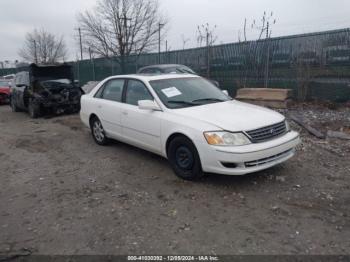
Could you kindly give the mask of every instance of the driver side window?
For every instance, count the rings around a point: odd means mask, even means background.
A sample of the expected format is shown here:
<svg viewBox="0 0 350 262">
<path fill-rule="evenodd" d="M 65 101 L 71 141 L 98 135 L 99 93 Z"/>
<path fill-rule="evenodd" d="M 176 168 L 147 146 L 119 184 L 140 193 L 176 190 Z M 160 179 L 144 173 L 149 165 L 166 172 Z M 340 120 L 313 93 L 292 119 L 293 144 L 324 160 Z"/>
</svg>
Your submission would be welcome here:
<svg viewBox="0 0 350 262">
<path fill-rule="evenodd" d="M 138 106 L 138 101 L 143 100 L 154 100 L 153 96 L 151 95 L 149 91 L 143 83 L 139 81 L 135 80 L 129 80 L 126 92 L 125 102 L 128 104 Z"/>
</svg>

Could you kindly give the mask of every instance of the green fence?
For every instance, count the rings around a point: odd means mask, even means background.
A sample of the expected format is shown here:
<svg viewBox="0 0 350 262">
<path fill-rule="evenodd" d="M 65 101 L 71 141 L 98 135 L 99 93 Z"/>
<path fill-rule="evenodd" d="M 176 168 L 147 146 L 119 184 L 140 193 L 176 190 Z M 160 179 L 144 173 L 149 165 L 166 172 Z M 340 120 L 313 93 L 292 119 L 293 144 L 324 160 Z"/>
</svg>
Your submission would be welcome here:
<svg viewBox="0 0 350 262">
<path fill-rule="evenodd" d="M 210 78 L 219 81 L 221 87 L 228 90 L 233 96 L 238 88 L 247 87 L 256 87 L 289 88 L 295 90 L 295 96 L 301 99 L 317 99 L 343 102 L 350 99 L 350 29 L 340 30 L 275 38 L 265 40 L 236 43 L 214 46 L 208 51 L 206 47 L 174 51 L 161 53 L 160 57 L 161 63 L 184 64 L 206 77 L 209 66 Z M 80 80 L 81 84 L 94 80 L 101 80 L 109 76 L 121 74 L 121 69 L 116 58 L 99 58 L 91 60 L 85 60 L 78 62 L 72 62 L 76 78 Z M 158 63 L 158 53 L 142 54 L 140 57 L 131 56 L 127 58 L 126 73 L 134 73 L 141 67 Z M 4 73 L 0 71 L 0 75 L 13 72 L 16 70 L 8 70 Z"/>
</svg>

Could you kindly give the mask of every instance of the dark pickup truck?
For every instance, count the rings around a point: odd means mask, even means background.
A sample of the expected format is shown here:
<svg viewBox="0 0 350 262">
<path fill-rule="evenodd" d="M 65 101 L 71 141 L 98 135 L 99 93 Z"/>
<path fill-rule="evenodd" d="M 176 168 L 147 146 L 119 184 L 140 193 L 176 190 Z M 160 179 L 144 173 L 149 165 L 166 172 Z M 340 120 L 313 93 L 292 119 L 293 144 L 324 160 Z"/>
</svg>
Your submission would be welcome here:
<svg viewBox="0 0 350 262">
<path fill-rule="evenodd" d="M 16 112 L 23 110 L 28 111 L 32 118 L 36 118 L 46 114 L 53 114 L 72 113 L 79 112 L 80 108 L 80 100 L 82 93 L 81 88 L 75 85 L 73 71 L 71 66 L 66 64 L 61 65 L 43 66 L 33 64 L 18 68 L 18 72 L 15 77 L 15 85 L 11 87 L 10 104 L 13 111 Z"/>
</svg>

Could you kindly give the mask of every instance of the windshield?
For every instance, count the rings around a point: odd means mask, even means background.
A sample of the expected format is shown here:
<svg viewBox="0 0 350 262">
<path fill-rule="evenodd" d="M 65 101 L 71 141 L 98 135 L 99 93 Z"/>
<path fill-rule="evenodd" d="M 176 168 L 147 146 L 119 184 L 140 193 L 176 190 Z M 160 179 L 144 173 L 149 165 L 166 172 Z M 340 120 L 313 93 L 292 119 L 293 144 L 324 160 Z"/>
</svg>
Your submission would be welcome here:
<svg viewBox="0 0 350 262">
<path fill-rule="evenodd" d="M 151 81 L 149 82 L 165 106 L 169 108 L 173 109 L 197 106 L 213 103 L 224 102 L 231 100 L 231 98 L 226 95 L 219 89 L 207 80 L 200 77 L 196 77 L 192 78 L 185 78 L 167 79 Z"/>
<path fill-rule="evenodd" d="M 49 89 L 66 88 L 73 88 L 74 86 L 71 80 L 69 79 L 38 79 L 33 83 L 36 85 L 38 84 L 45 88 Z"/>
<path fill-rule="evenodd" d="M 163 70 L 165 74 L 166 73 L 173 73 L 190 74 L 196 74 L 193 70 L 187 67 L 183 66 L 181 67 L 175 67 L 167 68 Z"/>
</svg>

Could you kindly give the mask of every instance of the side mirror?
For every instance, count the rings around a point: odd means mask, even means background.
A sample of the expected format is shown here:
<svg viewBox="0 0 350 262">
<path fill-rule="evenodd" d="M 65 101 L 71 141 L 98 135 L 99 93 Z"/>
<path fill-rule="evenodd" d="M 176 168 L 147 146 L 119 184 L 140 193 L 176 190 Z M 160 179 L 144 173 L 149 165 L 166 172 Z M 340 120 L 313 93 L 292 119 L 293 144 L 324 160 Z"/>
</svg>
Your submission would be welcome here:
<svg viewBox="0 0 350 262">
<path fill-rule="evenodd" d="M 138 100 L 139 109 L 144 110 L 157 111 L 161 111 L 161 109 L 158 104 L 154 101 L 150 100 L 140 100 L 139 102 Z"/>
<path fill-rule="evenodd" d="M 225 95 L 229 96 L 229 94 L 227 90 L 222 90 L 222 91 Z"/>
</svg>

